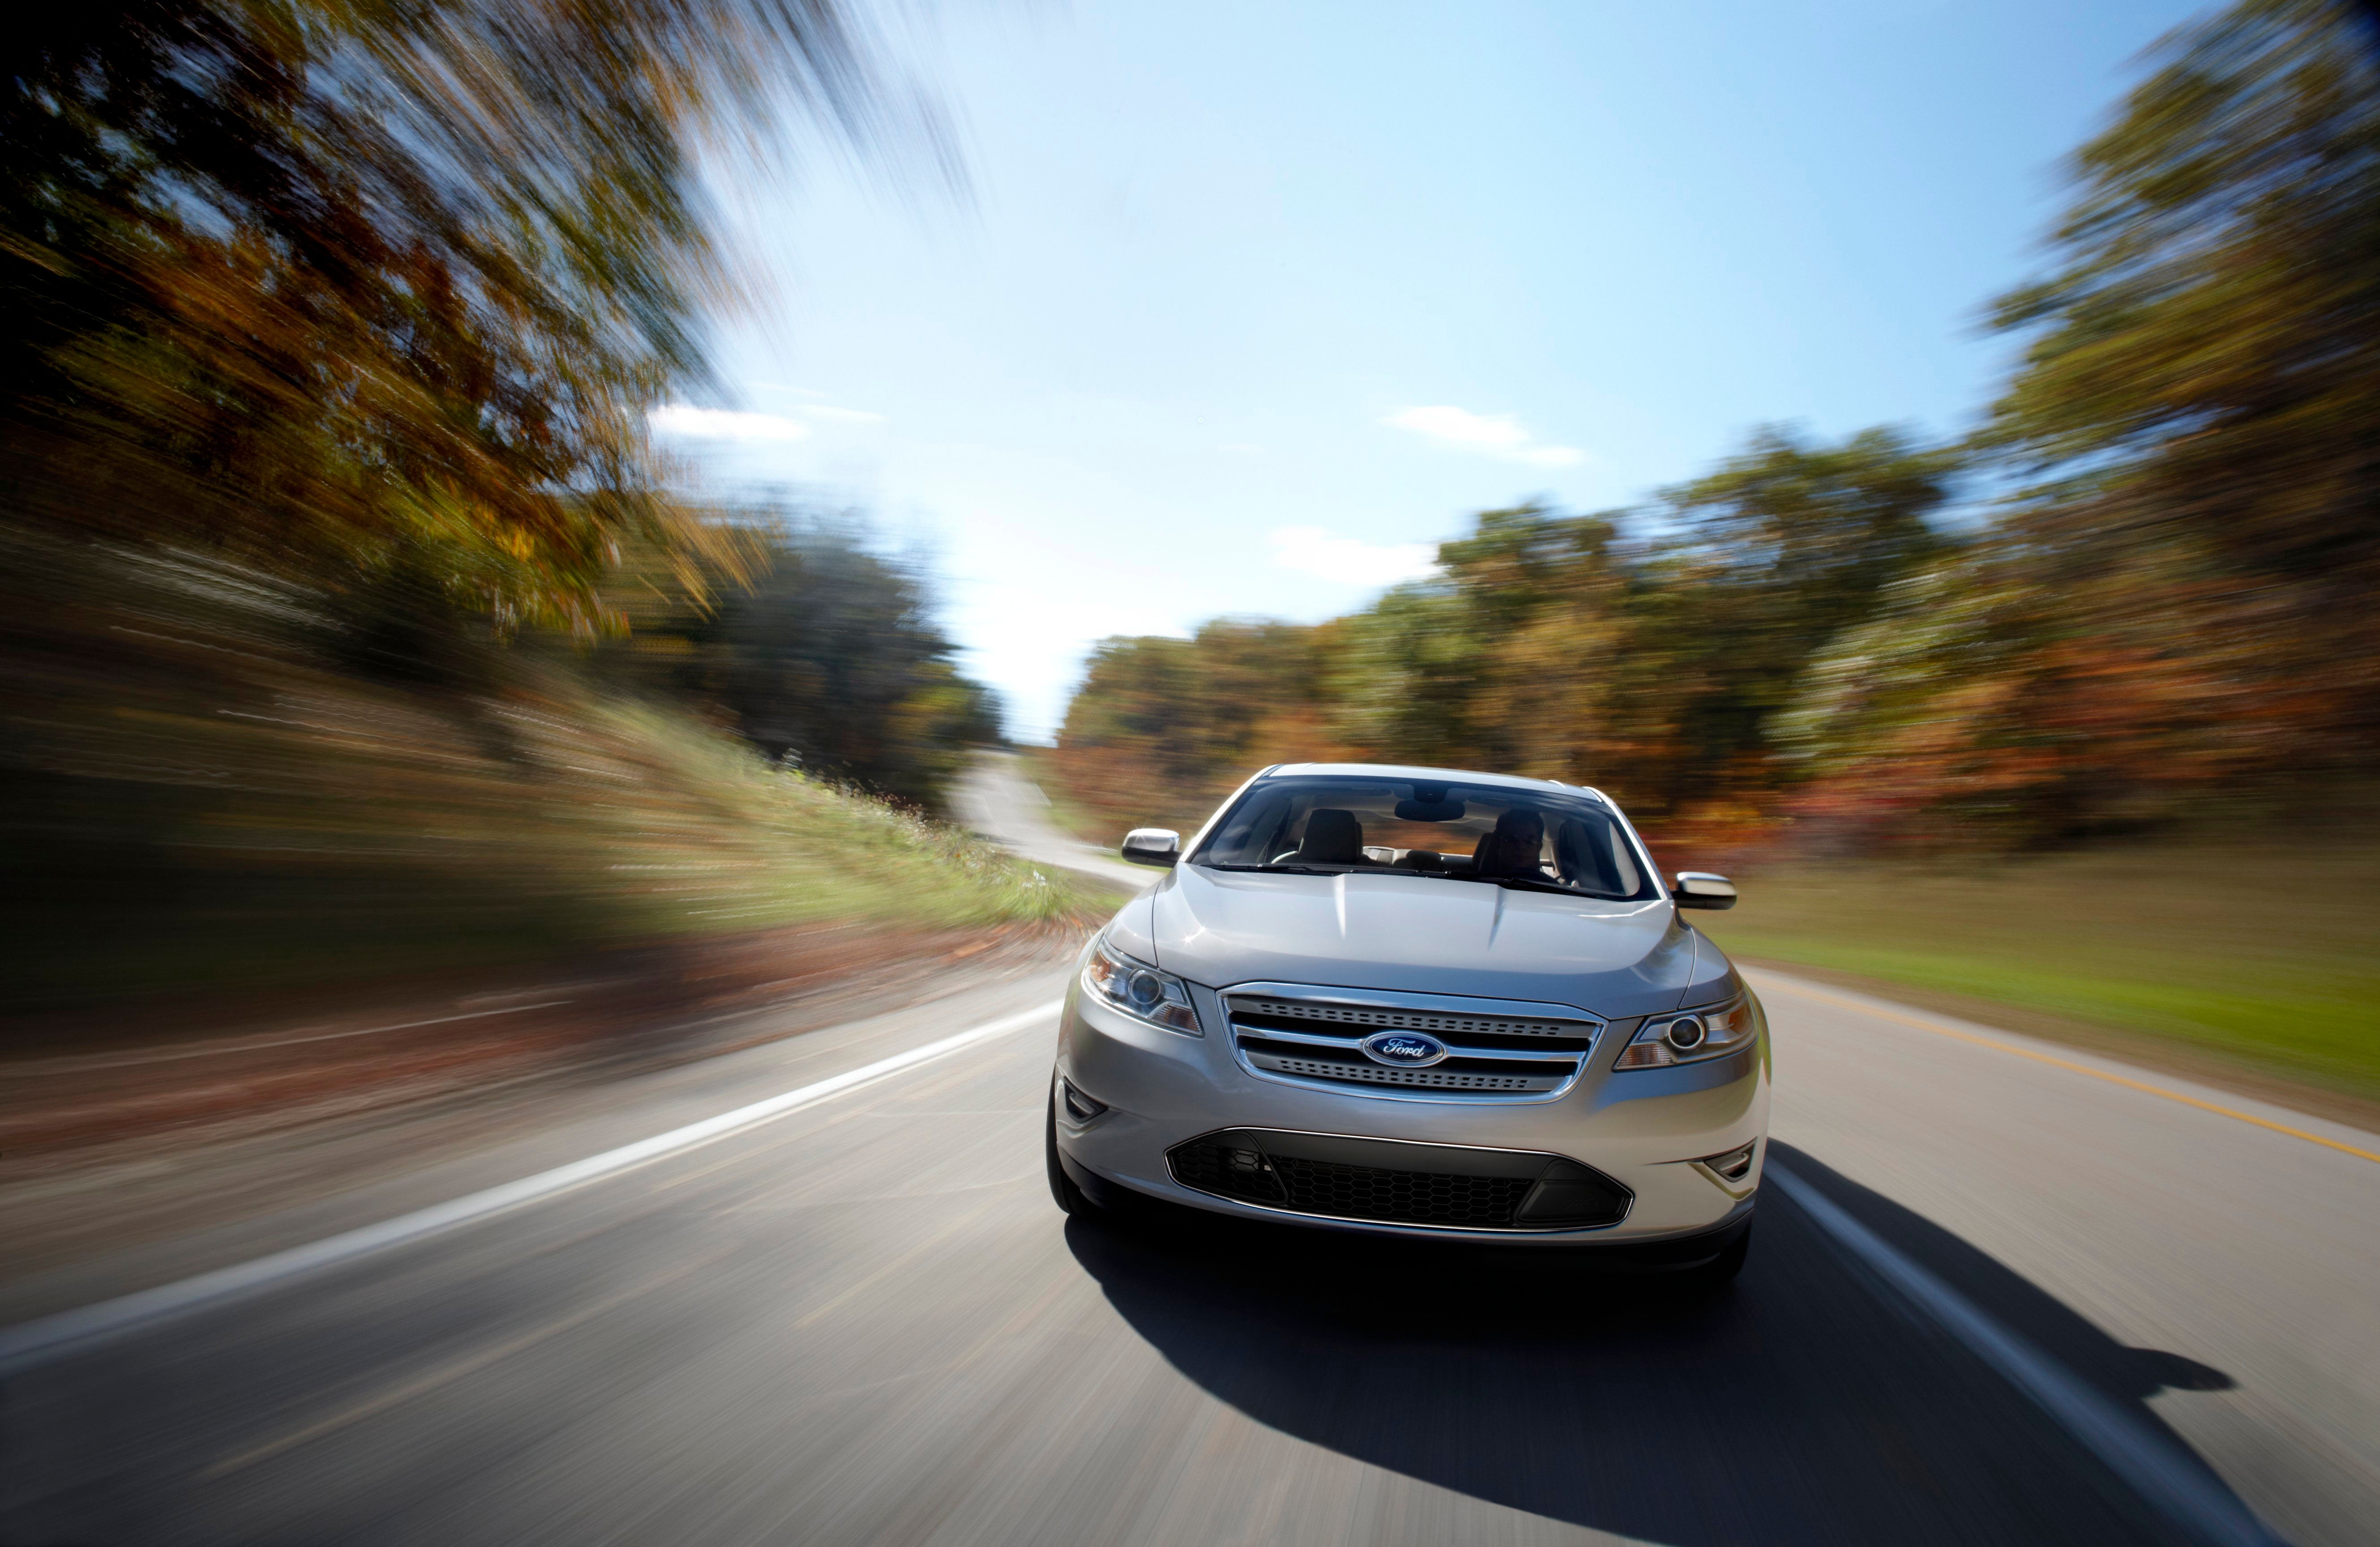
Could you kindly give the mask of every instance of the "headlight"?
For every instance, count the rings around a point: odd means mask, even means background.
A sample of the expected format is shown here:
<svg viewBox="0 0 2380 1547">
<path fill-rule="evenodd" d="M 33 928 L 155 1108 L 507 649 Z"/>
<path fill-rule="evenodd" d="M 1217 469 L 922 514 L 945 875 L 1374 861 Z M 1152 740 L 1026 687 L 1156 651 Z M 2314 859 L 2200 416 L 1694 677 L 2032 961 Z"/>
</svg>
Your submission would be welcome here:
<svg viewBox="0 0 2380 1547">
<path fill-rule="evenodd" d="M 1184 981 L 1111 949 L 1103 938 L 1096 941 L 1083 977 L 1086 988 L 1109 1004 L 1125 1013 L 1176 1033 L 1196 1036 L 1203 1034 Z"/>
<path fill-rule="evenodd" d="M 1649 1017 L 1613 1066 L 1618 1070 L 1666 1067 L 1718 1058 L 1739 1050 L 1755 1037 L 1759 1019 L 1747 992 L 1721 1004 Z"/>
</svg>

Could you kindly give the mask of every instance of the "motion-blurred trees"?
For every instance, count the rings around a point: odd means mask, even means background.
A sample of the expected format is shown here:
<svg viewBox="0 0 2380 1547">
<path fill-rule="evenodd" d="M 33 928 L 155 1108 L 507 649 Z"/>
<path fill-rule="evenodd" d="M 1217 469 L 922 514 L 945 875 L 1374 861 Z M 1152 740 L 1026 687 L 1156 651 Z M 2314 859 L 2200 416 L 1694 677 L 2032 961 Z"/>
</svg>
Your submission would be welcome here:
<svg viewBox="0 0 2380 1547">
<path fill-rule="evenodd" d="M 1840 631 L 1867 616 L 1881 590 L 1945 546 L 1931 520 L 1949 498 L 1961 457 L 1888 428 L 1876 428 L 1829 447 L 1773 429 L 1755 433 L 1747 448 L 1700 479 L 1665 490 L 1650 518 L 1654 530 L 1680 535 L 1655 540 L 1638 589 L 1642 640 L 1655 657 L 1644 663 L 1645 693 L 1663 705 L 1667 746 L 1657 763 L 1630 772 L 1639 801 L 1673 816 L 1699 804 L 1756 798 L 1765 792 L 1768 727 L 1812 656 Z"/>
<path fill-rule="evenodd" d="M 695 704 L 783 740 L 762 706 L 807 669 L 804 748 L 837 775 L 928 795 L 987 710 L 891 579 L 862 574 L 820 610 L 811 595 L 736 600 L 766 547 L 683 496 L 646 435 L 652 407 L 710 384 L 703 330 L 736 297 L 705 198 L 706 176 L 771 171 L 807 131 L 860 143 L 934 127 L 891 81 L 844 0 L 128 0 L 12 12 L 0 98 L 0 932 L 19 950 L 79 952 L 96 983 L 135 955 L 146 982 L 198 973 L 227 936 L 258 961 L 314 937 L 353 965 L 439 936 L 474 950 L 500 937 L 561 949 L 611 906 L 618 881 L 594 853 L 571 853 L 555 749 L 635 720 L 635 743 L 663 757 L 674 726 L 697 766 L 732 784 L 741 771 L 687 716 L 622 704 L 597 641 L 623 626 L 625 593 L 753 634 L 720 648 L 744 673 Z M 769 632 L 791 615 L 808 632 L 790 642 Z"/>
<path fill-rule="evenodd" d="M 2100 559 L 2112 548 L 2183 538 L 2228 571 L 2361 586 L 2380 550 L 2380 84 L 2369 19 L 2327 0 L 2249 0 L 2162 41 L 2160 66 L 2129 96 L 2117 121 L 2073 157 L 2077 198 L 2053 236 L 2054 273 L 1998 301 L 1996 326 L 2030 334 L 2023 363 L 1995 409 L 1987 441 L 2042 481 L 2022 506 L 2032 537 Z"/>
<path fill-rule="evenodd" d="M 1223 619 L 1208 622 L 1190 640 L 1159 637 L 1109 640 L 1094 650 L 1084 684 L 1073 699 L 1057 753 L 1065 784 L 1087 804 L 1106 814 L 1128 814 L 1132 822 L 1194 821 L 1219 792 L 1288 747 L 1308 756 L 1330 743 L 1319 719 L 1327 692 L 1321 676 L 1330 655 L 1321 632 L 1285 623 Z"/>
<path fill-rule="evenodd" d="M 2162 41 L 2150 75 L 2071 163 L 2076 199 L 2053 236 L 2048 276 L 1998 301 L 1993 324 L 2025 338 L 2024 356 L 1983 431 L 1959 452 L 1877 429 L 1829 447 L 1778 430 L 1642 510 L 1577 517 L 1531 507 L 1482 514 L 1470 536 L 1440 548 L 1441 575 L 1307 634 L 1326 689 L 1299 697 L 1302 734 L 1210 747 L 1149 707 L 1119 717 L 1105 703 L 1142 659 L 1162 652 L 1172 680 L 1204 682 L 1204 642 L 1110 641 L 1061 735 L 1061 766 L 1117 765 L 1138 746 L 1163 745 L 1149 770 L 1204 769 L 1188 783 L 1209 795 L 1246 767 L 1324 750 L 1595 781 L 1673 831 L 1725 840 L 1791 819 L 1845 842 L 2025 843 L 2168 818 L 2214 790 L 2267 796 L 2328 772 L 2367 772 L 2380 726 L 2380 84 L 2368 17 L 2325 0 L 2244 0 Z M 1948 531 L 1936 520 L 1962 468 L 2008 493 L 1989 517 Z M 1238 724 L 1281 724 L 1244 707 Z"/>
<path fill-rule="evenodd" d="M 2333 765 L 2362 756 L 2380 720 L 2380 625 L 2368 602 L 2380 574 L 2380 84 L 2371 17 L 2317 0 L 2249 0 L 2164 40 L 2160 66 L 2130 97 L 2114 125 L 2076 154 L 2077 199 L 2055 235 L 2056 272 L 1998 302 L 1998 326 L 2031 334 L 2024 363 L 1996 408 L 1988 441 L 2038 481 L 2013 511 L 2010 536 L 2040 555 L 2043 584 L 2082 579 L 2070 630 L 2119 637 L 2136 611 L 2182 609 L 2200 636 L 2179 652 L 2257 697 L 2236 728 L 2283 759 Z"/>
<path fill-rule="evenodd" d="M 770 756 L 920 805 L 937 806 L 973 748 L 1002 741 L 1002 710 L 996 694 L 956 671 L 953 646 L 935 620 L 932 595 L 917 565 L 872 550 L 865 528 L 850 518 L 822 519 L 769 508 L 740 513 L 737 530 L 747 539 L 747 580 L 699 600 L 626 574 L 611 599 L 633 620 L 633 634 L 604 646 L 595 658 L 599 671 L 714 712 Z"/>
<path fill-rule="evenodd" d="M 264 0 L 135 0 L 124 5 L 33 7 L 8 30 L 8 85 L 0 99 L 0 489 L 7 515 L 146 542 L 189 543 L 343 590 L 392 586 L 486 612 L 500 627 L 532 619 L 587 632 L 602 626 L 598 588 L 623 539 L 667 556 L 684 585 L 731 559 L 695 514 L 664 496 L 645 442 L 644 413 L 664 392 L 706 379 L 696 309 L 724 292 L 696 171 L 697 157 L 795 108 L 867 133 L 877 96 L 859 42 L 836 0 L 607 0 L 561 6 L 510 0 L 427 6 Z"/>
<path fill-rule="evenodd" d="M 2019 487 L 1986 538 L 1833 644 L 1778 730 L 1804 776 L 1802 810 L 1861 829 L 1921 826 L 2017 841 L 2165 819 L 2216 789 L 2267 797 L 2322 776 L 2366 770 L 2380 725 L 2380 622 L 2369 604 L 2380 568 L 2380 85 L 2369 18 L 2319 0 L 2249 0 L 2163 40 L 2156 67 L 2071 163 L 2077 197 L 2054 234 L 2052 274 L 1999 300 L 1995 325 L 2027 337 L 2024 357 L 1977 443 Z"/>
<path fill-rule="evenodd" d="M 1226 621 L 1188 640 L 1111 640 L 1098 651 L 1059 739 L 1060 767 L 1087 804 L 1122 816 L 1151 799 L 1196 806 L 1265 762 L 1330 757 L 1387 758 L 1612 784 L 1649 816 L 1724 817 L 1755 790 L 1766 721 L 1782 704 L 1803 662 L 1846 622 L 1864 616 L 1878 591 L 1939 549 L 1930 517 L 1947 499 L 1958 455 L 1881 428 L 1830 446 L 1772 426 L 1707 477 L 1664 492 L 1650 510 L 1574 517 L 1532 504 L 1480 514 L 1470 535 L 1440 546 L 1441 577 L 1395 589 L 1370 609 L 1316 629 Z"/>
</svg>

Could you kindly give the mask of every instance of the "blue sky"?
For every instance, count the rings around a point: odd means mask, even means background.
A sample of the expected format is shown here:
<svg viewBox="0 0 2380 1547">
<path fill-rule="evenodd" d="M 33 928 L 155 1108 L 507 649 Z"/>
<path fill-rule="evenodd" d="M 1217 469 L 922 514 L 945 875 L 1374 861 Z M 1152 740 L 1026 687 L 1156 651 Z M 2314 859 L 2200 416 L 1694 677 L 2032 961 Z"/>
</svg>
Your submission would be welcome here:
<svg viewBox="0 0 2380 1547">
<path fill-rule="evenodd" d="M 2175 4 L 1478 5 L 1089 4 L 945 6 L 916 27 L 920 73 L 945 100 L 967 168 L 963 195 L 901 169 L 814 155 L 797 177 L 736 189 L 733 239 L 766 305 L 721 323 L 722 356 L 736 397 L 666 411 L 661 428 L 719 484 L 765 478 L 871 512 L 892 542 L 931 549 L 947 622 L 971 671 L 1003 691 L 1018 735 L 1051 732 L 1090 645 L 1107 635 L 1182 633 L 1221 612 L 1316 620 L 1362 606 L 1483 509 L 1534 496 L 1579 510 L 1621 505 L 1705 468 L 1764 420 L 1799 421 L 1828 436 L 1887 421 L 1958 433 L 1995 390 L 2009 347 L 1974 329 L 1982 302 L 2028 273 L 2058 200 L 2058 161 L 2106 115 L 2140 50 L 2193 10 Z"/>
</svg>

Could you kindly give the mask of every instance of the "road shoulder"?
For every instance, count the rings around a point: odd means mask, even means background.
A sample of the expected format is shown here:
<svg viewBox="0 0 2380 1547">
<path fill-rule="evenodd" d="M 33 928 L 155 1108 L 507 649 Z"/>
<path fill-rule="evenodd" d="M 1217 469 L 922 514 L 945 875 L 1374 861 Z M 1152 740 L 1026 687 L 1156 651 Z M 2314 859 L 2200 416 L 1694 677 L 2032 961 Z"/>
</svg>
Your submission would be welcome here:
<svg viewBox="0 0 2380 1547">
<path fill-rule="evenodd" d="M 1829 1003 L 1911 1029 L 1916 1034 L 1936 1034 L 2134 1090 L 2371 1159 L 2380 1149 L 2380 1123 L 2313 1111 L 2243 1086 L 2204 1078 L 2194 1070 L 2158 1066 L 2119 1051 L 2094 1047 L 1950 1014 L 1885 991 L 1892 985 L 1858 986 L 1840 980 L 1846 974 L 1827 977 L 1757 962 L 1742 962 L 1749 979 L 1764 997 L 1791 994 L 1823 1009 Z"/>
<path fill-rule="evenodd" d="M 10 1243 L 5 1279 L 0 1279 L 0 1324 L 218 1268 L 504 1181 L 733 1106 L 759 1086 L 793 1085 L 862 1058 L 857 1053 L 918 1040 L 1051 997 L 1072 958 L 1075 942 L 1052 937 L 959 962 L 939 962 L 941 975 L 890 970 L 867 982 L 844 981 L 833 997 L 807 996 L 656 1025 L 644 1056 L 613 1058 L 393 1104 L 369 1103 L 255 1131 L 152 1134 L 121 1145 L 95 1145 L 0 1181 L 0 1237 Z"/>
<path fill-rule="evenodd" d="M 2167 1038 L 2091 1023 L 1982 997 L 1885 980 L 1848 972 L 1731 952 L 1737 962 L 1755 973 L 1846 990 L 1881 1004 L 1932 1013 L 1983 1032 L 2008 1033 L 2126 1066 L 2154 1077 L 2183 1081 L 2371 1135 L 2380 1135 L 2380 1102 L 2321 1087 Z"/>
</svg>

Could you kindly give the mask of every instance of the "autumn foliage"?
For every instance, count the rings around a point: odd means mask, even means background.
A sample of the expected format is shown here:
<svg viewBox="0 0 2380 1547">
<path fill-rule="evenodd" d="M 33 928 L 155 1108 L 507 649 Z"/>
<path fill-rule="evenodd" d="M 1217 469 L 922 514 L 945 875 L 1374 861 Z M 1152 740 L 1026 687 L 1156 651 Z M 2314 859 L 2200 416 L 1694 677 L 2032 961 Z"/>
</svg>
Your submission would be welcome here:
<svg viewBox="0 0 2380 1547">
<path fill-rule="evenodd" d="M 1094 657 L 1056 753 L 1074 792 L 1105 821 L 1194 820 L 1241 776 L 1272 761 L 1350 756 L 1500 769 L 1608 787 L 1654 828 L 1702 854 L 1783 839 L 1829 849 L 2027 845 L 2170 820 L 2213 795 L 2257 802 L 2369 768 L 2380 726 L 2380 78 L 2364 17 L 2318 0 L 2250 0 L 2164 39 L 2146 78 L 2072 162 L 2073 204 L 2050 237 L 2046 275 L 1994 303 L 1990 324 L 2022 341 L 2022 358 L 1976 435 L 1947 447 L 1882 429 L 1831 445 L 1772 428 L 1711 473 L 1636 508 L 1579 516 L 1533 506 L 1487 513 L 1439 553 L 1440 574 L 1317 628 L 1219 621 L 1190 640 L 1111 639 Z"/>
<path fill-rule="evenodd" d="M 930 111 L 887 86 L 872 34 L 840 0 L 131 1 L 12 14 L 0 108 L 0 930 L 13 949 L 1 1017 L 20 998 L 62 1004 L 141 991 L 562 951 L 626 936 L 898 907 L 874 880 L 916 859 L 915 907 L 974 899 L 994 918 L 1043 912 L 1054 889 L 978 852 L 938 871 L 946 836 L 832 786 L 858 783 L 929 804 L 988 724 L 981 693 L 957 677 L 913 574 L 776 510 L 705 509 L 648 438 L 650 411 L 713 386 L 704 335 L 739 299 L 714 235 L 706 179 L 768 169 L 800 133 L 867 150 L 933 131 Z M 775 877 L 729 903 L 675 888 L 729 875 Z"/>
</svg>

